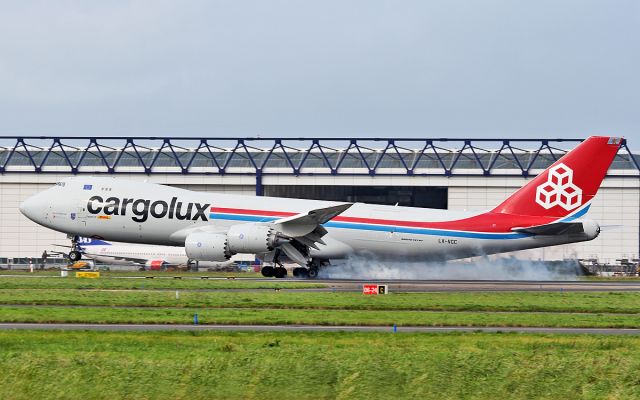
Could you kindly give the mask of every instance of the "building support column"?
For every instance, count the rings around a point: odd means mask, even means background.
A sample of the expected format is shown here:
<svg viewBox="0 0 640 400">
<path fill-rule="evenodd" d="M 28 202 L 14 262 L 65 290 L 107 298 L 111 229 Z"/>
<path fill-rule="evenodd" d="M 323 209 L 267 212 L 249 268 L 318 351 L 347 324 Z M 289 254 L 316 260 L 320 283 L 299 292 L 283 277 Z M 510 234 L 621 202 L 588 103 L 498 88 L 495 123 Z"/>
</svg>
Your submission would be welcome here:
<svg viewBox="0 0 640 400">
<path fill-rule="evenodd" d="M 262 196 L 264 195 L 263 191 L 262 178 L 262 174 L 260 170 L 258 170 L 257 169 L 255 179 L 256 177 L 256 182 L 255 186 L 256 196 Z"/>
</svg>

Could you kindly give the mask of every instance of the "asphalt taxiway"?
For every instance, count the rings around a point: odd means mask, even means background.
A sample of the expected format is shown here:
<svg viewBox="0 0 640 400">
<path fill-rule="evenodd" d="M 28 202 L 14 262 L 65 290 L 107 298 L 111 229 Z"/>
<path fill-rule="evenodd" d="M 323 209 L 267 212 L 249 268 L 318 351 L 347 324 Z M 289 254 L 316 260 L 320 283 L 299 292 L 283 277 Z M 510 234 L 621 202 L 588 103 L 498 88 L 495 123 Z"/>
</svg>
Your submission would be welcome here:
<svg viewBox="0 0 640 400">
<path fill-rule="evenodd" d="M 640 291 L 640 281 L 520 281 L 493 281 L 475 280 L 463 281 L 457 280 L 453 281 L 433 280 L 316 280 L 312 282 L 323 283 L 335 289 L 356 291 L 362 289 L 362 285 L 366 283 L 383 284 L 389 285 L 389 290 L 397 292 L 410 292 L 487 291 Z"/>
</svg>

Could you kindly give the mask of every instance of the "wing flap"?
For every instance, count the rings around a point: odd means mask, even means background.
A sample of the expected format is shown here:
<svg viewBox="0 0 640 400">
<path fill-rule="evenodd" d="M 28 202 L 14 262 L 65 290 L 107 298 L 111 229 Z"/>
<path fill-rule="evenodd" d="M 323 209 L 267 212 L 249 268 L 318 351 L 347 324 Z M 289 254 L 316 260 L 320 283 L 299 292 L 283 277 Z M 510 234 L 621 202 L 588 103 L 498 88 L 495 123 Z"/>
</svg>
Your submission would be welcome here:
<svg viewBox="0 0 640 400">
<path fill-rule="evenodd" d="M 289 259 L 302 266 L 306 265 L 308 259 L 301 253 L 290 243 L 283 243 L 279 248 L 286 254 Z"/>
</svg>

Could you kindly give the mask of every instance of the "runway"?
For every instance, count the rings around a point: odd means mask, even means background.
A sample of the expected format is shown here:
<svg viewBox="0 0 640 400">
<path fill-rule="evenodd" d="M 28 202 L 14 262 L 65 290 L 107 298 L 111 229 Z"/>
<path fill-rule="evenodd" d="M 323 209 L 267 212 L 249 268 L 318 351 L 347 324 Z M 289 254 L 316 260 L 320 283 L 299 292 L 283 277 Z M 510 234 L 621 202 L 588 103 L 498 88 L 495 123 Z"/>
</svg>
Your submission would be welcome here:
<svg viewBox="0 0 640 400">
<path fill-rule="evenodd" d="M 153 279 L 182 281 L 186 280 L 256 282 L 283 283 L 312 283 L 321 284 L 327 286 L 316 288 L 289 288 L 280 290 L 306 292 L 327 291 L 362 292 L 362 284 L 388 284 L 390 292 L 427 292 L 500 291 L 640 291 L 640 280 L 604 280 L 600 281 L 582 280 L 560 281 L 525 281 L 503 280 L 414 280 L 392 279 L 302 279 L 289 278 L 279 279 L 274 278 L 187 276 L 174 275 L 153 277 L 141 275 L 142 276 L 113 276 L 106 279 L 141 280 Z M 67 279 L 49 275 L 20 275 L 0 274 L 0 279 L 21 278 L 29 277 L 36 278 Z M 236 289 L 229 287 L 217 289 L 195 288 L 188 290 L 199 291 L 215 290 L 226 291 L 265 291 L 273 290 L 273 288 L 250 289 Z M 171 289 L 157 289 L 149 288 L 145 290 L 173 290 Z"/>
<path fill-rule="evenodd" d="M 443 333 L 456 332 L 517 333 L 562 334 L 579 335 L 583 334 L 602 335 L 640 335 L 640 329 L 600 328 L 559 328 L 513 327 L 438 327 L 404 326 L 395 328 L 388 326 L 333 326 L 311 325 L 172 325 L 150 324 L 67 324 L 53 323 L 49 324 L 33 323 L 0 323 L 0 330 L 80 330 L 103 331 L 236 331 L 259 332 L 376 332 L 399 333 Z"/>
<path fill-rule="evenodd" d="M 325 289 L 309 289 L 317 290 L 362 291 L 362 284 L 389 284 L 389 292 L 457 292 L 480 291 L 640 291 L 640 281 L 519 281 L 449 280 L 315 280 L 312 282 L 325 284 L 329 287 Z M 307 279 L 300 282 L 311 282 Z"/>
</svg>

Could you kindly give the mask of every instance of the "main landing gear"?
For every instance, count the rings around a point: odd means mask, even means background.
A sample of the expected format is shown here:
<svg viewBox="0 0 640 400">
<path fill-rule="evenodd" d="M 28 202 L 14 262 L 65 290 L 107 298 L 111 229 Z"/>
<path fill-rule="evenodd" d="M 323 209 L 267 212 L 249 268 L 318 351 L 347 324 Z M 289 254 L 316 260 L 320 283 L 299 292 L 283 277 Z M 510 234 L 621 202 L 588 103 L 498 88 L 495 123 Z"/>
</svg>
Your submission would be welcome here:
<svg viewBox="0 0 640 400">
<path fill-rule="evenodd" d="M 262 266 L 261 272 L 264 277 L 268 277 L 283 278 L 287 275 L 287 271 L 279 260 L 279 257 L 281 253 L 279 249 L 276 249 L 273 259 L 274 266 Z"/>
<path fill-rule="evenodd" d="M 261 272 L 264 277 L 270 277 L 283 278 L 287 275 L 287 271 L 284 267 L 280 266 L 266 266 L 262 267 Z"/>
<path fill-rule="evenodd" d="M 330 261 L 317 259 L 314 258 L 309 261 L 306 267 L 297 267 L 292 270 L 293 277 L 301 279 L 315 279 L 318 277 L 320 269 L 328 265 Z M 281 255 L 280 251 L 277 249 L 272 261 L 276 266 L 266 266 L 262 267 L 261 272 L 264 277 L 270 277 L 283 278 L 287 275 L 287 271 L 279 260 L 279 256 Z"/>
<path fill-rule="evenodd" d="M 78 261 L 82 258 L 82 254 L 78 249 L 78 238 L 79 237 L 75 236 L 72 239 L 72 245 L 71 250 L 68 255 L 70 261 L 74 262 Z"/>
<path fill-rule="evenodd" d="M 321 269 L 329 264 L 328 260 L 320 260 L 314 258 L 308 263 L 306 268 L 302 267 L 295 268 L 293 271 L 293 277 L 304 279 L 304 278 L 315 279 L 317 278 Z"/>
<path fill-rule="evenodd" d="M 296 278 L 307 278 L 309 277 L 308 270 L 307 268 L 302 267 L 298 267 L 293 269 L 293 276 Z"/>
</svg>

